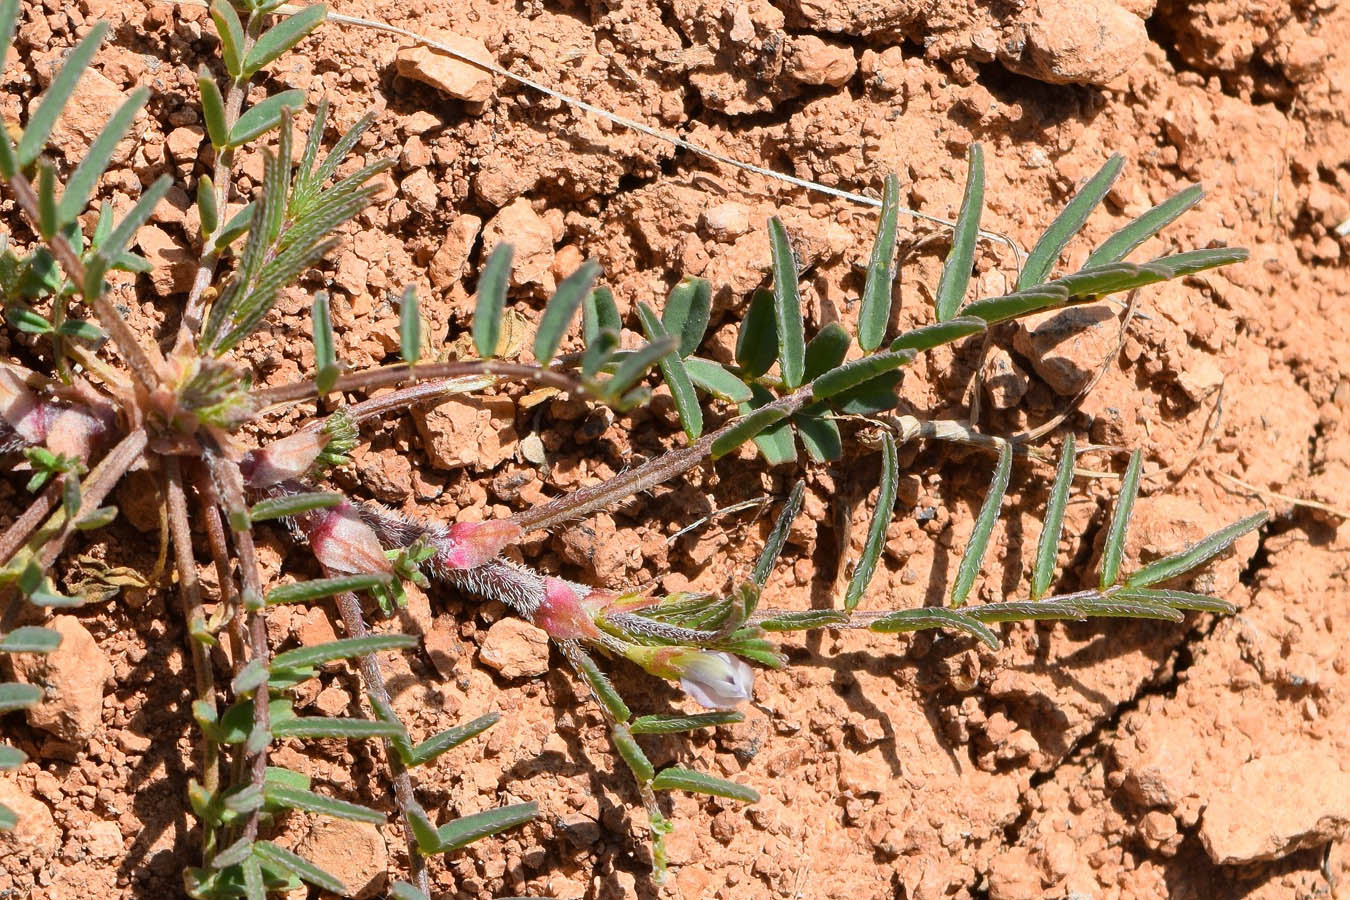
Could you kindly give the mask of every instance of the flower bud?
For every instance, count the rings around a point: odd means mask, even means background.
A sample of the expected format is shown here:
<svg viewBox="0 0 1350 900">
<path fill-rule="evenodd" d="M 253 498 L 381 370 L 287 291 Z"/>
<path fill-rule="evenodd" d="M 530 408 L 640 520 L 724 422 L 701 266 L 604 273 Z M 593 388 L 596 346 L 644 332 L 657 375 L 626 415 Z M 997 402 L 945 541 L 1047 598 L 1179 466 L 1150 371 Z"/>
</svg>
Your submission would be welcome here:
<svg viewBox="0 0 1350 900">
<path fill-rule="evenodd" d="M 519 541 L 522 533 L 520 527 L 506 520 L 456 523 L 447 529 L 444 536 L 435 540 L 436 553 L 434 559 L 434 564 L 447 569 L 468 569 L 480 566 L 497 557 L 505 546 Z"/>
<path fill-rule="evenodd" d="M 751 698 L 753 686 L 753 670 L 743 661 L 729 653 L 676 647 L 645 647 L 630 644 L 624 651 L 625 656 L 652 674 L 672 680 L 678 679 L 683 689 L 700 704 L 710 709 L 730 709 Z"/>
<path fill-rule="evenodd" d="M 240 469 L 251 489 L 264 488 L 287 480 L 300 479 L 310 471 L 330 440 L 329 435 L 322 431 L 304 430 L 248 453 L 240 463 Z"/>
<path fill-rule="evenodd" d="M 592 620 L 592 613 L 584 601 L 591 595 L 585 587 L 553 577 L 544 577 L 545 596 L 531 616 L 533 623 L 557 640 L 580 639 L 599 639 L 602 633 Z"/>
<path fill-rule="evenodd" d="M 46 432 L 46 417 L 44 408 L 34 393 L 17 373 L 6 367 L 0 365 L 0 416 L 27 444 L 39 444 L 44 440 Z"/>
<path fill-rule="evenodd" d="M 355 506 L 349 501 L 344 500 L 336 506 L 307 513 L 297 519 L 298 526 L 308 539 L 317 560 L 334 575 L 392 573 L 392 564 L 386 556 L 375 533 L 360 517 Z"/>
</svg>

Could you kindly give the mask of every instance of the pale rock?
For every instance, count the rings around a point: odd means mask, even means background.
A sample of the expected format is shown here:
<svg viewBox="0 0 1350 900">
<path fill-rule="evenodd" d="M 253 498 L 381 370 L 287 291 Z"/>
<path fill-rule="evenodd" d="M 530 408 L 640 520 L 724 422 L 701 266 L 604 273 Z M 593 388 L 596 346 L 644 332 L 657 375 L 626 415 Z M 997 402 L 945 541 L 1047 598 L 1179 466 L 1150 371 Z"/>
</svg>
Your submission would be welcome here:
<svg viewBox="0 0 1350 900">
<path fill-rule="evenodd" d="M 465 214 L 457 216 L 452 223 L 444 241 L 433 256 L 429 264 L 428 272 L 432 285 L 439 289 L 447 289 L 456 283 L 461 279 L 474 242 L 483 225 L 483 220 L 475 215 Z"/>
<path fill-rule="evenodd" d="M 1014 340 L 1014 347 L 1032 362 L 1033 369 L 1058 395 L 1072 395 L 1084 388 L 1098 370 L 1107 363 L 1118 343 L 1118 324 L 1108 309 L 1100 307 L 1075 307 L 1027 317 L 1020 321 Z"/>
<path fill-rule="evenodd" d="M 439 194 L 435 183 L 425 168 L 419 168 L 401 182 L 399 189 L 401 195 L 415 211 L 424 216 L 432 214 L 439 203 Z"/>
<path fill-rule="evenodd" d="M 553 232 L 548 222 L 536 212 L 526 198 L 518 197 L 494 216 L 483 229 L 483 242 L 484 258 L 499 244 L 505 242 L 513 246 L 511 281 L 515 285 L 537 284 L 550 292 L 556 287 L 552 271 L 555 253 Z"/>
<path fill-rule="evenodd" d="M 193 125 L 176 128 L 166 136 L 166 146 L 170 155 L 177 164 L 186 165 L 189 169 L 194 165 L 198 158 L 205 133 L 202 127 Z"/>
<path fill-rule="evenodd" d="M 158 296 L 164 297 L 188 291 L 191 286 L 196 268 L 194 255 L 180 246 L 162 228 L 148 224 L 137 231 L 137 244 L 152 268 L 148 274 L 153 288 Z"/>
<path fill-rule="evenodd" d="M 702 229 L 709 238 L 722 242 L 730 242 L 749 232 L 751 228 L 749 208 L 740 203 L 728 201 L 716 205 L 706 210 L 702 215 Z"/>
<path fill-rule="evenodd" d="M 1218 865 L 1242 864 L 1282 858 L 1297 851 L 1345 839 L 1350 833 L 1350 774 L 1329 747 L 1269 754 L 1246 762 L 1238 770 L 1227 790 L 1211 798 L 1200 825 L 1200 838 L 1211 859 Z"/>
<path fill-rule="evenodd" d="M 785 74 L 802 84 L 840 87 L 849 82 L 857 71 L 857 61 L 850 47 L 826 41 L 815 35 L 793 36 L 789 41 L 785 63 Z"/>
<path fill-rule="evenodd" d="M 1012 71 L 1054 84 L 1072 83 L 1106 85 L 1122 74 L 1141 58 L 1150 41 L 1142 19 L 1111 0 L 1080 0 L 1074 3 L 1064 3 L 1059 0 L 1038 0 L 1027 11 L 999 49 L 999 60 Z"/>
<path fill-rule="evenodd" d="M 993 346 L 986 358 L 983 370 L 983 386 L 986 394 L 994 408 L 1004 410 L 1016 407 L 1025 396 L 1029 388 L 1029 379 L 1025 372 L 1016 363 L 1008 352 L 1000 347 Z"/>
<path fill-rule="evenodd" d="M 413 418 L 432 466 L 443 471 L 468 467 L 477 470 L 494 468 L 512 455 L 517 439 L 514 423 L 515 404 L 508 398 L 455 396 L 431 406 L 414 408 Z"/>
<path fill-rule="evenodd" d="M 113 859 L 121 856 L 123 848 L 123 837 L 117 823 L 113 821 L 97 821 L 84 826 L 80 831 L 85 850 L 96 859 Z"/>
<path fill-rule="evenodd" d="M 379 894 L 385 886 L 389 852 L 379 828 L 370 823 L 327 818 L 317 820 L 296 848 L 303 857 L 338 879 L 348 889 L 342 896 L 356 900 L 367 900 Z"/>
<path fill-rule="evenodd" d="M 433 626 L 424 636 L 424 647 L 434 667 L 443 679 L 450 680 L 455 677 L 455 665 L 462 653 L 459 640 L 449 627 Z"/>
<path fill-rule="evenodd" d="M 350 695 L 339 686 L 331 685 L 320 692 L 314 702 L 315 707 L 327 717 L 340 717 L 346 712 L 351 700 Z"/>
<path fill-rule="evenodd" d="M 80 77 L 49 136 L 48 144 L 62 153 L 69 162 L 77 162 L 85 155 L 93 141 L 102 130 L 111 116 L 127 99 L 126 93 L 113 82 L 94 68 L 88 68 Z M 138 111 L 126 135 L 116 146 L 110 161 L 110 170 L 114 170 L 130 161 L 148 115 L 143 109 Z M 50 80 L 60 63 L 59 58 L 42 64 L 44 80 Z M 29 105 L 29 116 L 34 113 L 43 98 L 35 95 Z"/>
<path fill-rule="evenodd" d="M 549 669 L 549 640 L 547 634 L 533 625 L 518 618 L 508 617 L 493 624 L 485 636 L 479 651 L 479 658 L 486 665 L 511 679 L 543 676 Z"/>
<path fill-rule="evenodd" d="M 846 791 L 857 797 L 868 795 L 879 795 L 885 792 L 889 786 L 888 770 L 886 762 L 880 750 L 874 749 L 864 753 L 842 752 L 839 757 L 840 767 L 838 778 L 838 784 L 841 791 Z"/>
<path fill-rule="evenodd" d="M 396 68 L 399 75 L 423 82 L 453 97 L 472 103 L 484 103 L 493 95 L 493 76 L 485 70 L 428 47 L 417 46 L 401 50 L 396 57 Z M 468 57 L 490 63 L 495 60 L 481 41 L 470 37 L 456 34 L 448 34 L 440 38 L 441 42 Z"/>
<path fill-rule="evenodd" d="M 60 848 L 62 840 L 61 829 L 56 826 L 52 815 L 46 804 L 20 789 L 11 774 L 0 775 L 0 804 L 14 812 L 17 818 L 16 826 L 10 831 L 0 830 L 0 859 L 28 860 L 32 869 L 41 868 Z"/>
<path fill-rule="evenodd" d="M 27 710 L 29 724 L 47 732 L 65 742 L 81 748 L 100 726 L 104 685 L 113 678 L 113 669 L 89 632 L 75 616 L 59 615 L 53 617 L 45 626 L 61 634 L 61 644 L 57 650 L 48 654 L 15 654 L 12 658 L 16 680 L 41 686 L 44 690 L 45 701 Z"/>
</svg>

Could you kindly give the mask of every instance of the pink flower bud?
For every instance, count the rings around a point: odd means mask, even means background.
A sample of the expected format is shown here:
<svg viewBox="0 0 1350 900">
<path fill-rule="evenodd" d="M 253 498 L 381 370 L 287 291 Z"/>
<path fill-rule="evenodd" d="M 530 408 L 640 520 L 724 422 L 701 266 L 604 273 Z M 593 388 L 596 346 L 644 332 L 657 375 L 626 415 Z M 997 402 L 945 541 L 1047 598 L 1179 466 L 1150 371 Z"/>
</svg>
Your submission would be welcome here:
<svg viewBox="0 0 1350 900">
<path fill-rule="evenodd" d="M 250 488 L 256 489 L 270 486 L 286 480 L 300 479 L 311 470 L 320 454 L 330 441 L 330 436 L 324 431 L 301 431 L 248 453 L 240 463 L 240 468 Z"/>
<path fill-rule="evenodd" d="M 298 526 L 308 539 L 317 560 L 334 575 L 392 573 L 392 564 L 386 556 L 375 533 L 360 517 L 355 506 L 348 500 L 333 507 L 314 511 L 299 517 Z"/>
<path fill-rule="evenodd" d="M 672 680 L 678 679 L 683 689 L 700 704 L 710 709 L 730 709 L 751 698 L 753 686 L 753 670 L 743 661 L 729 653 L 676 647 L 646 647 L 630 645 L 625 650 L 625 656 L 652 674 Z"/>
<path fill-rule="evenodd" d="M 584 587 L 551 577 L 544 577 L 545 597 L 532 615 L 532 622 L 556 640 L 581 639 L 599 639 L 602 633 L 593 622 L 591 613 L 583 601 L 591 595 L 579 593 L 578 588 L 585 592 Z"/>
<path fill-rule="evenodd" d="M 519 541 L 522 533 L 520 527 L 504 519 L 493 521 L 456 523 L 447 529 L 444 537 L 436 541 L 435 564 L 448 569 L 466 569 L 475 568 L 495 559 L 505 546 Z"/>
</svg>

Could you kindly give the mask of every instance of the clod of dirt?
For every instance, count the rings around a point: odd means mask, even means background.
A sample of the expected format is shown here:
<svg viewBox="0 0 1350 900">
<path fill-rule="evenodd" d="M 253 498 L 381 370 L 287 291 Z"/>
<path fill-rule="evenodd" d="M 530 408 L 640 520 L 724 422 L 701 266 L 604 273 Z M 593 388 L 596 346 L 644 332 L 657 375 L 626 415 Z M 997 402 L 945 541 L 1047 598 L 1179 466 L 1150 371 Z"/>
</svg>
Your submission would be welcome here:
<svg viewBox="0 0 1350 900">
<path fill-rule="evenodd" d="M 434 406 L 414 410 L 414 420 L 432 466 L 438 469 L 451 470 L 467 467 L 477 470 L 492 469 L 512 455 L 517 439 L 513 421 L 515 406 L 508 398 L 472 398 L 452 397 Z"/>
<path fill-rule="evenodd" d="M 1019 404 L 1025 396 L 1030 386 L 1029 378 L 1007 351 L 1000 347 L 993 347 L 987 357 L 984 366 L 982 379 L 985 392 L 994 408 L 1004 410 L 1013 408 Z"/>
<path fill-rule="evenodd" d="M 1350 772 L 1344 769 L 1332 753 L 1308 750 L 1263 756 L 1248 762 L 1239 769 L 1229 789 L 1211 800 L 1201 823 L 1200 837 L 1211 858 L 1218 864 L 1236 864 L 1280 858 L 1300 849 L 1321 846 L 1350 834 Z"/>
<path fill-rule="evenodd" d="M 62 635 L 59 652 L 42 655 L 17 653 L 13 658 L 14 674 L 18 680 L 44 688 L 45 701 L 26 710 L 29 723 L 76 747 L 82 746 L 98 729 L 101 719 L 104 684 L 113 678 L 113 668 L 87 629 L 74 616 L 55 616 L 46 626 Z"/>
<path fill-rule="evenodd" d="M 1081 307 L 1029 317 L 1020 322 L 1014 341 L 1015 349 L 1032 361 L 1033 368 L 1059 395 L 1072 395 L 1084 388 L 1115 347 L 1118 340 L 1116 323 L 1109 310 L 1102 307 Z"/>
<path fill-rule="evenodd" d="M 116 821 L 94 821 L 82 829 L 82 838 L 84 849 L 96 859 L 113 859 L 119 857 L 123 850 L 123 837 Z"/>
<path fill-rule="evenodd" d="M 196 265 L 195 255 L 177 244 L 167 232 L 155 225 L 146 225 L 137 232 L 137 243 L 143 254 L 152 267 L 149 273 L 150 282 L 156 294 L 163 297 L 190 289 Z"/>
<path fill-rule="evenodd" d="M 399 75 L 426 83 L 452 97 L 476 104 L 485 102 L 492 97 L 494 87 L 493 76 L 485 70 L 424 46 L 414 46 L 400 51 L 396 58 L 396 68 Z M 493 58 L 484 45 L 474 38 L 450 33 L 439 38 L 442 43 L 471 58 L 492 63 Z"/>
<path fill-rule="evenodd" d="M 839 87 L 851 80 L 858 67 L 853 51 L 847 46 L 828 42 L 814 35 L 806 35 L 792 38 L 789 42 L 785 64 L 785 74 L 803 84 Z"/>
<path fill-rule="evenodd" d="M 505 241 L 513 246 L 513 263 L 510 275 L 511 283 L 517 285 L 536 284 L 551 292 L 555 285 L 552 269 L 554 260 L 554 230 L 534 209 L 527 199 L 519 196 L 490 220 L 483 230 L 483 248 L 487 253 Z"/>
<path fill-rule="evenodd" d="M 479 658 L 485 664 L 509 679 L 536 677 L 546 674 L 549 669 L 549 643 L 546 633 L 525 621 L 514 618 L 505 618 L 494 623 L 485 636 L 479 651 Z"/>
<path fill-rule="evenodd" d="M 42 865 L 57 851 L 61 843 L 61 831 L 55 825 L 52 814 L 44 803 L 25 792 L 15 783 L 14 775 L 0 776 L 0 803 L 16 813 L 18 821 L 14 829 L 0 832 L 0 865 L 13 871 L 21 861 L 31 860 L 35 865 Z"/>
<path fill-rule="evenodd" d="M 1071 4 L 1044 0 L 1031 8 L 1000 49 L 998 58 L 1011 70 L 1052 83 L 1073 83 L 1106 85 L 1129 69 L 1142 55 L 1149 42 L 1144 21 L 1111 0 L 1085 0 Z"/>
<path fill-rule="evenodd" d="M 323 818 L 317 821 L 300 843 L 297 851 L 320 868 L 338 878 L 348 889 L 344 896 L 357 900 L 366 900 L 379 894 L 385 885 L 388 853 L 384 839 L 379 829 L 374 824 Z"/>
</svg>

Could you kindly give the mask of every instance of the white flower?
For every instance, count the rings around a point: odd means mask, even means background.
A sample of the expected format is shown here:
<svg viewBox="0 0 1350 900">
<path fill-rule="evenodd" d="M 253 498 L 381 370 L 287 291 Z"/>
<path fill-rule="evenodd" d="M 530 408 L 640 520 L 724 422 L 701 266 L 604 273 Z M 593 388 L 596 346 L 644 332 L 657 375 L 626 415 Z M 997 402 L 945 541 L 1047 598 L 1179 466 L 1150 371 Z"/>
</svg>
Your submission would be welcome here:
<svg viewBox="0 0 1350 900">
<path fill-rule="evenodd" d="M 754 672 L 744 661 L 725 652 L 714 652 L 702 651 L 682 655 L 678 662 L 681 673 L 680 684 L 686 692 L 704 707 L 712 709 L 730 709 L 751 698 L 753 686 Z"/>
</svg>

